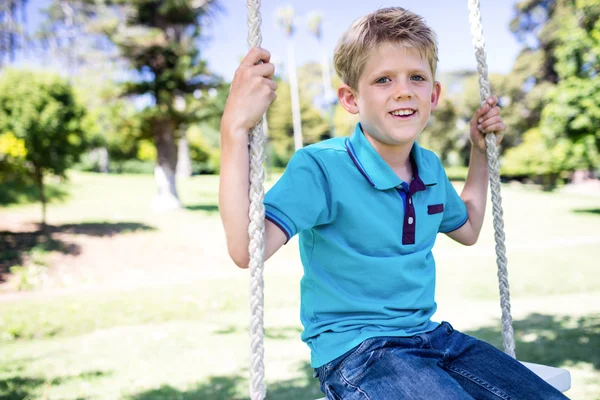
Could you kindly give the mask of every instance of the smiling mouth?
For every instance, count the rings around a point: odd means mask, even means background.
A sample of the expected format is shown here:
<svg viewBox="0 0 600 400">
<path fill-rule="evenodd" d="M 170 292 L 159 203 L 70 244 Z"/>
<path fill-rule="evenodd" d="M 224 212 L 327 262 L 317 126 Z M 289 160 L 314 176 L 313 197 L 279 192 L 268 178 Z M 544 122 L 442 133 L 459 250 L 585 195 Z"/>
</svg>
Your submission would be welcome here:
<svg viewBox="0 0 600 400">
<path fill-rule="evenodd" d="M 413 116 L 417 113 L 417 110 L 409 109 L 404 109 L 400 110 L 396 110 L 388 113 L 391 115 L 396 118 L 403 119 L 407 119 Z"/>
</svg>

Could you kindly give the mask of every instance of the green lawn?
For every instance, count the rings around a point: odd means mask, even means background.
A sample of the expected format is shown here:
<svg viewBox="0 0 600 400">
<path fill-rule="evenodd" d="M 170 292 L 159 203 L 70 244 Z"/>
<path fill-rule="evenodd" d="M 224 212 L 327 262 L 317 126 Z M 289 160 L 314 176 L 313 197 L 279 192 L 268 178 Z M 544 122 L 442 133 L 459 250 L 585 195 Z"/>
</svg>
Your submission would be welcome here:
<svg viewBox="0 0 600 400">
<path fill-rule="evenodd" d="M 23 205 L 0 208 L 0 240 L 13 246 L 1 248 L 0 264 L 28 263 L 32 252 L 52 267 L 43 289 L 19 295 L 0 288 L 0 399 L 248 399 L 249 339 L 248 271 L 239 270 L 228 260 L 216 200 L 218 177 L 204 176 L 180 182 L 180 193 L 186 209 L 156 215 L 149 207 L 154 188 L 151 176 L 114 176 L 74 173 L 67 187 L 69 197 L 50 206 L 48 212 L 53 240 L 44 243 L 41 237 L 23 232 L 39 217 L 38 205 Z M 517 355 L 521 360 L 569 368 L 574 386 L 567 394 L 574 399 L 600 399 L 600 282 L 598 278 L 600 195 L 551 194 L 509 184 L 503 188 L 509 267 Z M 310 370 L 308 349 L 300 340 L 298 284 L 302 272 L 294 239 L 266 264 L 266 373 L 269 399 L 313 399 L 322 396 Z M 498 294 L 490 208 L 481 240 L 475 247 L 463 247 L 440 235 L 435 252 L 438 270 L 437 320 L 448 320 L 457 328 L 501 347 Z"/>
</svg>

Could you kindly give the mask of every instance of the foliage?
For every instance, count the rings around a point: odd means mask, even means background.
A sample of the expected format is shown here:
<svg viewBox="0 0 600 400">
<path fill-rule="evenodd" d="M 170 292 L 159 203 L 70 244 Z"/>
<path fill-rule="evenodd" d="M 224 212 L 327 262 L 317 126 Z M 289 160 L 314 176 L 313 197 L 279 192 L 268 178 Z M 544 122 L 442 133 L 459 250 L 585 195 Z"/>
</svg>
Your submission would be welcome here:
<svg viewBox="0 0 600 400">
<path fill-rule="evenodd" d="M 126 15 L 125 21 L 109 21 L 104 24 L 103 28 L 109 39 L 120 49 L 121 53 L 139 73 L 138 79 L 127 82 L 123 91 L 128 95 L 150 95 L 153 99 L 152 116 L 159 119 L 168 118 L 181 122 L 193 120 L 193 115 L 188 115 L 182 110 L 178 110 L 175 103 L 176 96 L 189 96 L 197 90 L 201 90 L 216 86 L 219 82 L 208 71 L 205 62 L 201 59 L 197 41 L 200 37 L 202 24 L 212 16 L 211 11 L 216 5 L 215 0 L 209 0 L 200 2 L 164 0 L 133 0 L 120 10 Z"/>
<path fill-rule="evenodd" d="M 0 132 L 12 134 L 19 141 L 14 143 L 24 143 L 26 151 L 24 159 L 34 167 L 56 175 L 63 175 L 67 168 L 75 162 L 85 147 L 85 143 L 82 133 L 82 120 L 85 114 L 83 108 L 76 103 L 71 87 L 65 80 L 53 75 L 27 71 L 5 70 L 0 79 Z"/>
<path fill-rule="evenodd" d="M 506 159 L 507 163 L 515 161 L 516 165 L 509 165 L 505 170 L 533 176 L 539 175 L 551 181 L 544 185 L 549 188 L 556 186 L 557 181 L 565 172 L 577 169 L 595 169 L 600 163 L 600 76 L 600 3 L 595 0 L 523 0 L 515 5 L 516 16 L 511 23 L 511 30 L 525 46 L 509 77 L 511 98 L 521 109 L 513 125 L 528 133 L 523 139 L 520 150 L 511 153 Z M 527 150 L 536 147 L 537 153 L 529 153 L 538 160 L 522 162 Z"/>
<path fill-rule="evenodd" d="M 541 123 L 542 131 L 549 141 L 553 143 L 565 142 L 569 144 L 569 162 L 564 164 L 566 170 L 593 168 L 600 164 L 600 17 L 600 3 L 584 0 L 580 0 L 570 7 L 568 3 L 559 2 L 557 11 L 558 19 L 557 43 L 555 52 L 557 73 L 560 79 L 547 107 L 543 110 Z"/>
<path fill-rule="evenodd" d="M 11 154 L 20 154 L 19 170 L 29 175 L 38 186 L 45 219 L 44 177 L 49 174 L 64 176 L 66 170 L 76 162 L 86 147 L 82 126 L 82 122 L 85 115 L 83 108 L 76 103 L 71 86 L 64 80 L 54 75 L 13 70 L 5 70 L 0 77 L 0 134 L 5 144 L 10 142 Z M 20 148 L 24 143 L 25 153 Z M 15 161 L 17 157 L 9 156 Z"/>
<path fill-rule="evenodd" d="M 24 140 L 15 136 L 12 132 L 8 131 L 2 133 L 0 130 L 0 180 L 7 182 L 23 181 L 23 166 L 27 151 Z"/>
<path fill-rule="evenodd" d="M 533 177 L 540 182 L 545 190 L 550 190 L 556 187 L 557 179 L 560 177 L 565 165 L 569 164 L 569 144 L 564 141 L 550 145 L 542 134 L 540 128 L 534 128 L 524 133 L 522 145 L 507 150 L 503 160 L 501 171 L 503 175 L 520 178 L 529 177 Z"/>
<path fill-rule="evenodd" d="M 268 129 L 268 138 L 272 153 L 272 161 L 274 166 L 285 166 L 291 157 L 294 151 L 292 110 L 290 85 L 286 82 L 279 81 L 277 91 L 278 99 L 272 104 L 267 113 Z M 329 124 L 319 112 L 311 105 L 310 100 L 303 96 L 301 91 L 300 96 L 300 103 L 303 141 L 304 145 L 308 145 L 330 137 L 330 128 Z"/>
<path fill-rule="evenodd" d="M 457 158 L 451 159 L 453 154 L 456 155 L 455 149 L 459 149 L 469 143 L 467 138 L 464 134 L 469 132 L 465 129 L 465 124 L 462 118 L 458 117 L 458 111 L 453 102 L 448 99 L 445 99 L 439 103 L 437 108 L 432 115 L 428 125 L 418 139 L 419 144 L 435 152 L 445 164 L 457 164 Z"/>
<path fill-rule="evenodd" d="M 206 173 L 218 173 L 220 168 L 220 151 L 219 147 L 214 147 L 209 144 L 206 138 L 208 136 L 204 133 L 204 129 L 211 129 L 206 125 L 200 126 L 196 125 L 191 127 L 187 130 L 187 136 L 190 146 L 190 156 L 192 163 L 192 169 L 195 174 Z"/>
<path fill-rule="evenodd" d="M 134 159 L 139 152 L 139 142 L 143 137 L 142 122 L 132 102 L 127 99 L 120 97 L 120 90 L 118 84 L 111 80 L 105 80 L 99 75 L 88 70 L 75 80 L 75 88 L 78 100 L 86 106 L 87 112 L 83 123 L 86 136 L 91 148 L 106 148 L 111 162 L 117 165 L 128 160 Z M 98 81 L 102 82 L 99 84 L 89 84 Z"/>
</svg>

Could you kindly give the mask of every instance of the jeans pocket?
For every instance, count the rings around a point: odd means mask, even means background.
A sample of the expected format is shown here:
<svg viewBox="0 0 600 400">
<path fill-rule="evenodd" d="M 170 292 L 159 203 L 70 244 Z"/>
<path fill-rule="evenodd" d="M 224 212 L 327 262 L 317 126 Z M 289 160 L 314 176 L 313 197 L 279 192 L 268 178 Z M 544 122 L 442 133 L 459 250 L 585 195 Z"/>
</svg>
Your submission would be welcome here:
<svg viewBox="0 0 600 400">
<path fill-rule="evenodd" d="M 380 342 L 375 345 L 366 347 L 361 351 L 356 353 L 344 362 L 339 368 L 339 372 L 345 381 L 352 386 L 359 386 L 365 375 L 369 370 L 372 367 L 384 356 L 388 349 L 385 346 L 385 341 Z"/>
<path fill-rule="evenodd" d="M 365 340 L 346 353 L 335 360 L 325 365 L 325 371 L 328 372 L 331 370 L 343 369 L 346 364 L 352 360 L 355 356 L 360 354 L 367 348 L 368 348 L 373 340 L 373 338 Z"/>
</svg>

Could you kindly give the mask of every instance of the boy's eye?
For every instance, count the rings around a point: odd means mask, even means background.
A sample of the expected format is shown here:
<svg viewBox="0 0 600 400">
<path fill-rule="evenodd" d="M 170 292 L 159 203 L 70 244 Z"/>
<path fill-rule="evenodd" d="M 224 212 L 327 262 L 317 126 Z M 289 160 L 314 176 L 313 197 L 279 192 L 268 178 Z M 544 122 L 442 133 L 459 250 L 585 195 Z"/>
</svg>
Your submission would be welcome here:
<svg viewBox="0 0 600 400">
<path fill-rule="evenodd" d="M 417 81 L 425 81 L 425 77 L 424 77 L 420 75 L 414 75 L 410 78 Z"/>
<path fill-rule="evenodd" d="M 387 77 L 382 77 L 378 79 L 374 82 L 380 84 L 386 83 L 390 81 L 392 81 Z"/>
</svg>

